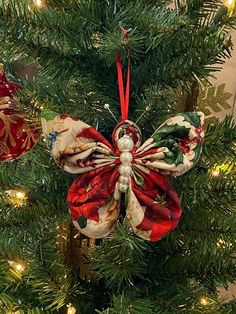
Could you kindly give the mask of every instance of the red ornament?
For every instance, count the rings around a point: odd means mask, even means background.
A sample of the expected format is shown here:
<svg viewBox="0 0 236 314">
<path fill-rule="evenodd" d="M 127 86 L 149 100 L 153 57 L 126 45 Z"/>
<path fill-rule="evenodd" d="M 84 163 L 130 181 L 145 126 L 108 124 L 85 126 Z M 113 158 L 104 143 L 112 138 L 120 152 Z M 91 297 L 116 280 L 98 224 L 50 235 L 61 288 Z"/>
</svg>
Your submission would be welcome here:
<svg viewBox="0 0 236 314">
<path fill-rule="evenodd" d="M 28 122 L 25 118 L 25 114 L 13 108 L 14 103 L 15 101 L 13 97 L 16 91 L 21 88 L 18 84 L 8 81 L 4 73 L 4 66 L 0 63 L 0 161 L 10 161 L 15 159 L 28 152 L 36 143 L 39 137 L 39 132 L 34 124 Z"/>
</svg>

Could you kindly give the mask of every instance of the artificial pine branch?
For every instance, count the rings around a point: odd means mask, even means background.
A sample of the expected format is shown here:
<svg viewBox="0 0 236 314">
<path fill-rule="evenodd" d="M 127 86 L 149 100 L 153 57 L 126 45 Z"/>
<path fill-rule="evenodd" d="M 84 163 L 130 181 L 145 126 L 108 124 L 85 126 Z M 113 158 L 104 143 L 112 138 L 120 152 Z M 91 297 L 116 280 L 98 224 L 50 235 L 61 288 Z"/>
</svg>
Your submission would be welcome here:
<svg viewBox="0 0 236 314">
<path fill-rule="evenodd" d="M 201 160 L 197 167 L 180 179 L 172 180 L 182 200 L 184 213 L 178 229 L 157 243 L 149 244 L 134 236 L 128 225 L 119 226 L 111 237 L 99 243 L 92 255 L 92 265 L 95 278 L 89 282 L 79 277 L 77 263 L 70 258 L 76 245 L 69 246 L 67 251 L 60 251 L 58 241 L 60 226 L 67 223 L 66 192 L 75 176 L 63 173 L 51 160 L 42 142 L 29 154 L 14 162 L 0 165 L 1 204 L 0 241 L 0 309 L 30 313 L 64 313 L 71 302 L 82 314 L 94 313 L 96 309 L 98 313 L 206 314 L 234 314 L 234 304 L 224 305 L 217 297 L 216 290 L 219 285 L 225 286 L 236 279 L 234 258 L 235 244 L 235 174 L 233 169 L 235 154 L 235 128 L 232 118 L 227 118 L 221 123 L 217 123 L 207 128 L 206 143 Z M 132 1 L 122 0 L 106 1 L 48 0 L 45 8 L 37 9 L 32 1 L 9 1 L 0 3 L 0 22 L 1 58 L 8 63 L 18 58 L 30 61 L 35 60 L 38 68 L 38 77 L 31 83 L 24 81 L 25 90 L 20 95 L 23 110 L 34 115 L 42 107 L 61 112 L 65 111 L 96 127 L 108 138 L 115 123 L 111 115 L 103 107 L 106 102 L 117 118 L 120 111 L 116 82 L 115 61 L 118 50 L 125 59 L 130 48 L 132 66 L 131 74 L 132 80 L 130 106 L 130 119 L 135 121 L 142 115 L 138 122 L 144 138 L 148 138 L 163 120 L 176 110 L 180 95 L 193 89 L 185 104 L 185 110 L 192 110 L 196 101 L 198 84 L 219 68 L 230 55 L 232 45 L 229 32 L 236 24 L 235 16 L 221 10 L 220 1 L 187 1 L 185 5 L 176 0 L 176 9 L 166 8 L 170 1 Z M 20 207 L 7 203 L 5 189 L 21 189 L 27 192 L 27 203 Z M 28 268 L 22 275 L 14 271 L 6 261 L 10 259 L 24 261 Z M 211 176 L 211 169 L 222 162 L 230 165 L 217 180 Z M 130 41 L 125 44 L 118 30 L 120 24 L 130 30 Z M 205 294 L 212 300 L 205 306 L 200 301 Z"/>
</svg>

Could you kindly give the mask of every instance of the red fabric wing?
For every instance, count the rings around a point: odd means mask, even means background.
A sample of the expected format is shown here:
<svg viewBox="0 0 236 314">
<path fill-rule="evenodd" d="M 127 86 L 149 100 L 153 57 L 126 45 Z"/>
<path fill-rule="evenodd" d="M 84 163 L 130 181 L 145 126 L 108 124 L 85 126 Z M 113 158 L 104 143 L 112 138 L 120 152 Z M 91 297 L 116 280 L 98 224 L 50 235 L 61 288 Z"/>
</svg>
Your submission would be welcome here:
<svg viewBox="0 0 236 314">
<path fill-rule="evenodd" d="M 104 144 L 112 150 L 114 149 L 107 139 L 99 132 L 94 128 L 93 127 L 89 127 L 84 129 L 75 136 L 78 138 L 83 137 L 89 139 L 90 139 L 95 142 L 100 142 Z"/>
<path fill-rule="evenodd" d="M 118 217 L 119 211 L 119 200 L 115 200 L 113 196 L 115 190 L 118 173 L 116 169 L 117 166 L 113 164 L 112 166 L 107 166 L 99 168 L 84 174 L 74 181 L 68 192 L 67 201 L 72 217 L 72 219 L 78 229 L 86 235 L 92 238 L 98 238 L 106 236 L 111 232 Z"/>
<path fill-rule="evenodd" d="M 134 231 L 141 237 L 147 240 L 153 241 L 157 241 L 177 226 L 182 213 L 180 201 L 176 192 L 175 192 L 165 176 L 155 171 L 150 171 L 150 173 L 146 174 L 136 169 L 142 176 L 144 180 L 144 185 L 142 186 L 138 185 L 132 177 L 131 183 L 131 190 L 128 208 L 128 217 L 133 227 Z M 134 211 L 132 207 L 136 203 Z M 136 198 L 133 201 L 133 205 L 132 204 L 132 198 Z"/>
</svg>

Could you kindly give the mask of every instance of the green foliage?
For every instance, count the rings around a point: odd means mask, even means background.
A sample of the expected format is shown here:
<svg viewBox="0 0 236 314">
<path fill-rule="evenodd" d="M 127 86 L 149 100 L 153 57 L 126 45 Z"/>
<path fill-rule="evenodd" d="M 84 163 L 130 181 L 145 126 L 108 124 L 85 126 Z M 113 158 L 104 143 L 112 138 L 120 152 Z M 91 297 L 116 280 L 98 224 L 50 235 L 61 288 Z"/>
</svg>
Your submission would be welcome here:
<svg viewBox="0 0 236 314">
<path fill-rule="evenodd" d="M 227 116 L 222 123 L 218 122 L 218 121 L 213 124 L 208 126 L 206 132 L 206 140 L 204 148 L 207 159 L 207 164 L 210 161 L 216 163 L 222 163 L 223 161 L 227 162 L 227 158 L 228 159 L 234 162 L 236 153 L 235 150 L 236 127 L 232 117 L 233 116 Z"/>
<path fill-rule="evenodd" d="M 104 241 L 101 245 L 97 247 L 93 255 L 92 265 L 94 270 L 98 272 L 98 276 L 106 280 L 106 286 L 112 288 L 119 290 L 125 286 L 134 286 L 136 279 L 145 279 L 145 275 L 147 266 L 146 254 L 148 254 L 148 249 L 146 241 L 130 236 L 128 226 L 124 227 L 120 225 L 116 229 L 115 233 L 111 236 L 110 240 Z"/>
<path fill-rule="evenodd" d="M 236 281 L 235 257 L 236 241 L 235 192 L 236 128 L 232 117 L 226 117 L 223 122 L 216 122 L 206 127 L 206 139 L 201 159 L 195 168 L 180 178 L 173 178 L 173 184 L 182 200 L 183 216 L 177 229 L 157 243 L 148 243 L 135 236 L 126 220 L 120 222 L 111 236 L 104 240 L 99 240 L 89 259 L 93 277 L 90 281 L 82 280 L 63 246 L 69 246 L 72 237 L 69 230 L 61 234 L 60 227 L 68 224 L 68 214 L 65 201 L 67 190 L 75 177 L 61 171 L 51 158 L 42 141 L 27 155 L 10 163 L 0 163 L 0 313 L 19 311 L 23 314 L 54 313 L 66 313 L 68 303 L 73 305 L 83 314 L 97 313 L 104 314 L 235 314 L 235 302 L 225 303 L 218 297 L 217 288 Z M 9 0 L 0 2 L 0 60 L 6 63 L 9 76 L 25 86 L 19 93 L 19 108 L 36 119 L 43 107 L 59 112 L 65 111 L 93 125 L 109 139 L 115 124 L 114 117 L 103 107 L 107 102 L 118 121 L 120 109 L 115 63 L 118 51 L 122 56 L 124 72 L 129 51 L 131 55 L 131 90 L 129 118 L 140 126 L 144 139 L 148 138 L 168 116 L 178 111 L 179 95 L 191 90 L 192 83 L 206 84 L 209 76 L 220 69 L 231 53 L 232 45 L 230 30 L 236 26 L 235 12 L 228 12 L 221 2 L 212 0 L 206 1 L 199 0 L 175 1 L 175 9 L 169 0 L 110 0 L 48 0 L 45 7 L 38 8 L 33 0 Z M 27 76 L 21 82 L 13 71 L 12 62 L 17 60 L 25 64 L 34 62 L 38 69 L 30 83 Z M 13 203 L 6 190 L 20 190 L 26 192 L 27 199 L 21 205 Z M 23 272 L 15 270 L 7 261 L 16 261 L 26 266 Z M 129 31 L 129 40 L 125 41 L 119 29 L 121 25 Z M 220 166 L 219 178 L 212 176 L 212 170 Z M 207 305 L 200 302 L 204 296 L 207 300 Z"/>
<path fill-rule="evenodd" d="M 112 300 L 113 306 L 112 308 L 104 310 L 105 311 L 97 311 L 97 313 L 102 314 L 128 314 L 126 313 L 135 314 L 149 314 L 154 313 L 154 307 L 151 301 L 147 299 L 143 299 L 139 298 L 139 299 L 132 298 L 132 296 L 128 295 L 129 296 L 123 294 L 116 296 L 114 295 Z"/>
</svg>

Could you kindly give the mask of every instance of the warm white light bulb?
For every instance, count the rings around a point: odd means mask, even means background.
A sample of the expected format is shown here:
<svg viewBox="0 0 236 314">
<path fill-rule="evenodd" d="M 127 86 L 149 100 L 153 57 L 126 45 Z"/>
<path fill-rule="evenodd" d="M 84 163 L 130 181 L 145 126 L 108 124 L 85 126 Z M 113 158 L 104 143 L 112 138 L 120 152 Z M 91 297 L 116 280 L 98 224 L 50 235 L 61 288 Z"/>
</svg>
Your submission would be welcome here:
<svg viewBox="0 0 236 314">
<path fill-rule="evenodd" d="M 16 191 L 16 197 L 19 199 L 23 200 L 25 197 L 25 193 L 23 192 L 18 191 L 17 193 Z"/>
<path fill-rule="evenodd" d="M 233 9 L 234 11 L 235 4 L 235 0 L 224 0 L 224 3 L 227 8 L 232 11 Z"/>
<path fill-rule="evenodd" d="M 9 265 L 15 269 L 19 272 L 21 272 L 25 270 L 25 266 L 24 265 L 14 261 L 8 261 Z"/>
<path fill-rule="evenodd" d="M 217 169 L 213 169 L 211 173 L 213 177 L 218 177 L 220 174 L 220 170 Z"/>
<path fill-rule="evenodd" d="M 68 306 L 67 313 L 68 314 L 76 314 L 76 311 L 75 307 L 71 306 Z"/>
<path fill-rule="evenodd" d="M 10 203 L 14 205 L 15 207 L 22 206 L 24 205 L 27 199 L 26 193 L 23 191 L 11 190 L 7 190 L 5 191 L 6 193 L 9 197 L 9 199 Z"/>
<path fill-rule="evenodd" d="M 201 297 L 200 299 L 200 303 L 205 306 L 208 304 L 209 304 L 209 300 L 205 297 Z"/>
<path fill-rule="evenodd" d="M 17 269 L 15 270 L 21 271 L 25 268 L 20 264 L 17 264 L 15 268 Z"/>
<path fill-rule="evenodd" d="M 43 2 L 42 0 L 34 0 L 35 5 L 39 7 L 42 7 L 44 3 Z"/>
</svg>

